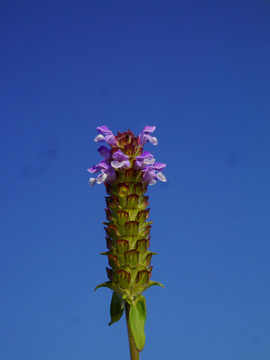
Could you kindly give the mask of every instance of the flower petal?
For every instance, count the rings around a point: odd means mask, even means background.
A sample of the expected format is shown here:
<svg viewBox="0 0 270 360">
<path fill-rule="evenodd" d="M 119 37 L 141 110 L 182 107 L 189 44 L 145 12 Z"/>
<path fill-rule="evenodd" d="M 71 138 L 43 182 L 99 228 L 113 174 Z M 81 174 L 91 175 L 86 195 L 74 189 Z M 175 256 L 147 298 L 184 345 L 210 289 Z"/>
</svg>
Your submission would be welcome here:
<svg viewBox="0 0 270 360">
<path fill-rule="evenodd" d="M 111 156 L 111 150 L 104 146 L 101 146 L 98 150 L 98 151 L 100 154 L 101 155 L 107 160 L 109 160 Z"/>
<path fill-rule="evenodd" d="M 95 173 L 105 169 L 105 170 L 109 168 L 109 166 L 106 160 L 102 160 L 99 164 L 93 166 L 86 170 L 91 173 Z"/>
<path fill-rule="evenodd" d="M 101 142 L 105 141 L 105 137 L 103 135 L 100 134 L 98 135 L 94 138 L 95 143 L 96 142 Z"/>
<path fill-rule="evenodd" d="M 96 183 L 96 179 L 94 178 L 90 178 L 89 181 L 89 185 L 91 185 L 91 186 L 95 184 Z"/>
<path fill-rule="evenodd" d="M 130 163 L 129 160 L 124 161 L 120 161 L 120 162 L 115 160 L 111 162 L 111 166 L 116 169 L 125 168 L 130 167 Z"/>
<path fill-rule="evenodd" d="M 167 180 L 164 174 L 160 172 L 159 172 L 156 174 L 156 178 L 163 182 L 166 182 Z"/>
<path fill-rule="evenodd" d="M 156 137 L 153 137 L 149 135 L 146 135 L 148 139 L 153 145 L 157 145 L 158 143 L 158 141 Z"/>
<path fill-rule="evenodd" d="M 153 179 L 153 181 L 152 179 L 149 183 L 149 185 L 155 185 L 157 181 Z"/>
<path fill-rule="evenodd" d="M 99 134 L 106 135 L 111 135 L 113 134 L 111 130 L 109 130 L 109 128 L 105 125 L 101 126 L 100 126 L 95 129 L 97 130 Z"/>
<path fill-rule="evenodd" d="M 129 160 L 129 156 L 125 155 L 121 150 L 117 150 L 112 156 L 114 160 L 119 161 L 125 161 Z"/>
<path fill-rule="evenodd" d="M 155 159 L 154 158 L 150 159 L 148 158 L 147 160 L 147 158 L 143 160 L 143 164 L 146 165 L 153 165 L 155 163 Z"/>
<path fill-rule="evenodd" d="M 96 165 L 93 166 L 86 170 L 91 173 L 95 173 L 99 171 L 96 169 Z"/>
<path fill-rule="evenodd" d="M 152 155 L 149 151 L 145 151 L 140 155 L 135 158 L 140 161 L 141 160 L 148 159 L 152 159 L 153 157 L 153 153 Z"/>
<path fill-rule="evenodd" d="M 143 130 L 144 133 L 151 133 L 155 131 L 156 127 L 157 126 L 145 126 Z"/>
<path fill-rule="evenodd" d="M 155 178 L 155 170 L 153 170 L 149 168 L 147 169 L 142 171 L 143 175 L 143 181 L 148 182 L 149 182 Z"/>
<path fill-rule="evenodd" d="M 101 174 L 97 176 L 96 181 L 98 184 L 104 183 L 104 182 L 106 179 L 108 175 L 105 173 L 101 173 Z"/>
<path fill-rule="evenodd" d="M 157 145 L 158 143 L 158 141 L 156 137 L 152 137 L 152 136 L 147 134 L 147 133 L 142 132 L 139 136 L 140 143 L 142 146 L 149 141 L 150 142 L 154 145 Z"/>
<path fill-rule="evenodd" d="M 123 166 L 125 163 L 125 161 L 121 161 L 121 162 L 115 160 L 111 162 L 111 166 L 116 169 L 123 167 Z"/>
<path fill-rule="evenodd" d="M 161 171 L 164 169 L 165 169 L 166 165 L 166 164 L 158 162 L 157 162 L 153 164 L 152 168 L 156 170 Z"/>
<path fill-rule="evenodd" d="M 105 140 L 109 145 L 113 146 L 117 145 L 117 142 L 115 136 L 113 134 L 105 136 Z"/>
</svg>

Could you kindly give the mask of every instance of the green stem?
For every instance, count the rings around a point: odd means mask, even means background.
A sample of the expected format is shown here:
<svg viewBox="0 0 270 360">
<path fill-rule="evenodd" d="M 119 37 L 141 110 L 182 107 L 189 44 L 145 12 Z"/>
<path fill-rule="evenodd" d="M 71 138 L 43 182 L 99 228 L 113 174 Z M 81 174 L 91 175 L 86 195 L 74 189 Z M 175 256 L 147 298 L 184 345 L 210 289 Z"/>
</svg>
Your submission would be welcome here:
<svg viewBox="0 0 270 360">
<path fill-rule="evenodd" d="M 130 306 L 126 301 L 125 303 L 125 307 L 126 319 L 128 334 L 129 341 L 130 355 L 131 360 L 139 360 L 139 352 L 136 347 L 135 344 L 134 340 L 130 326 L 129 321 L 129 310 Z"/>
</svg>

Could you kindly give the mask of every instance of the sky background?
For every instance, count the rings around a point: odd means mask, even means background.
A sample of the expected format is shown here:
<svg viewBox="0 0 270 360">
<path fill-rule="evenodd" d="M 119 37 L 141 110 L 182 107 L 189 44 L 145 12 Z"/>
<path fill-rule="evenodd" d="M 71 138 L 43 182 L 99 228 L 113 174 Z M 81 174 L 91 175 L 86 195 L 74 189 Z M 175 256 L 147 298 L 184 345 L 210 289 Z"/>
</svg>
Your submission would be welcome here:
<svg viewBox="0 0 270 360">
<path fill-rule="evenodd" d="M 156 125 L 157 148 L 149 143 L 145 148 L 153 153 L 158 161 L 168 163 L 165 171 L 168 181 L 149 188 L 152 226 L 151 250 L 160 253 L 153 260 L 153 280 L 163 283 L 166 289 L 154 287 L 145 292 L 147 302 L 146 345 L 140 359 L 223 360 L 270 360 L 270 354 L 270 221 L 269 155 L 270 117 L 270 0 L 222 0 L 218 1 L 180 0 L 176 1 L 146 0 L 129 1 L 89 0 L 50 0 L 42 1 L 1 0 L 0 5 L 0 117 L 1 195 L 0 310 L 0 358 L 4 360 L 87 360 L 128 359 L 128 343 L 124 319 L 109 328 L 109 309 L 111 293 L 108 289 L 93 290 L 96 285 L 106 280 L 107 259 L 98 254 L 106 250 L 103 224 L 105 218 L 104 185 L 89 187 L 87 168 L 99 162 L 98 145 L 94 141 L 97 126 L 105 124 L 115 132 L 130 129 L 138 135 L 145 125 Z"/>
</svg>

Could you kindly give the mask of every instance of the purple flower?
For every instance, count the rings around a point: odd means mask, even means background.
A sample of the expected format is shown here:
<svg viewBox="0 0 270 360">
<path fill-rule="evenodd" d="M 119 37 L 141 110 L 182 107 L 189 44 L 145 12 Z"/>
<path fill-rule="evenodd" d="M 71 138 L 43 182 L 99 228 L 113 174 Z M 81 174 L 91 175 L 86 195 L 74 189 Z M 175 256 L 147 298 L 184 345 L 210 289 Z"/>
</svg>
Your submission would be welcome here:
<svg viewBox="0 0 270 360">
<path fill-rule="evenodd" d="M 145 165 L 150 165 L 154 164 L 155 160 L 153 156 L 150 152 L 146 151 L 144 151 L 141 155 L 137 156 L 135 162 L 135 169 L 137 170 L 141 169 L 145 167 Z"/>
<path fill-rule="evenodd" d="M 90 185 L 94 185 L 95 183 L 100 184 L 105 182 L 109 182 L 115 180 L 116 176 L 115 169 L 125 169 L 130 167 L 129 157 L 122 152 L 121 150 L 117 150 L 112 156 L 110 150 L 104 146 L 102 146 L 98 149 L 99 153 L 106 158 L 100 162 L 100 163 L 89 168 L 88 170 L 90 173 L 94 173 L 101 172 L 96 178 L 91 177 L 89 181 Z M 111 162 L 111 158 L 113 159 Z"/>
<path fill-rule="evenodd" d="M 109 160 L 111 157 L 111 150 L 104 146 L 100 146 L 102 147 L 99 147 L 98 151 L 102 157 L 103 156 L 106 160 Z"/>
<path fill-rule="evenodd" d="M 94 173 L 104 170 L 108 169 L 109 165 L 107 161 L 106 160 L 102 160 L 99 164 L 93 166 L 86 170 L 91 173 Z"/>
<path fill-rule="evenodd" d="M 116 141 L 115 137 L 112 132 L 107 126 L 104 125 L 96 128 L 99 133 L 100 134 L 96 136 L 94 140 L 94 141 L 98 142 L 102 142 L 104 141 L 108 143 L 109 145 L 113 146 L 117 145 L 117 141 Z"/>
<path fill-rule="evenodd" d="M 111 150 L 105 147 L 106 146 L 101 146 L 98 150 L 98 152 L 105 158 L 100 163 L 89 168 L 88 171 L 91 173 L 95 173 L 100 172 L 100 174 L 95 178 L 91 177 L 89 181 L 89 185 L 93 185 L 96 183 L 100 184 L 106 182 L 104 181 L 109 182 L 114 180 L 116 176 L 114 168 L 112 167 L 110 163 L 111 155 Z"/>
<path fill-rule="evenodd" d="M 117 181 L 116 173 L 120 170 L 125 170 L 131 168 L 131 163 L 133 168 L 142 174 L 142 181 L 152 185 L 156 183 L 158 179 L 163 182 L 167 181 L 162 171 L 166 166 L 166 164 L 155 162 L 154 156 L 149 151 L 145 151 L 140 155 L 135 157 L 135 154 L 140 153 L 144 144 L 150 142 L 155 145 L 157 144 L 157 139 L 150 135 L 155 129 L 155 126 L 145 126 L 139 136 L 139 144 L 137 141 L 134 134 L 131 132 L 121 133 L 116 136 L 114 136 L 111 130 L 106 125 L 96 127 L 99 134 L 94 140 L 97 142 L 107 142 L 113 149 L 108 148 L 105 146 L 100 146 L 98 151 L 104 159 L 97 164 L 89 168 L 88 171 L 92 174 L 99 173 L 96 178 L 92 177 L 88 180 L 91 185 Z M 134 141 L 135 147 L 133 150 L 133 154 L 129 156 L 122 152 L 124 147 L 121 142 L 121 151 L 118 145 L 118 137 L 123 141 L 124 136 L 128 136 L 127 141 Z"/>
<path fill-rule="evenodd" d="M 149 141 L 150 142 L 154 145 L 157 145 L 158 143 L 158 142 L 157 138 L 150 135 L 149 134 L 153 132 L 157 128 L 154 126 L 145 126 L 142 132 L 140 133 L 139 137 L 140 143 L 142 146 Z"/>
<path fill-rule="evenodd" d="M 110 182 L 115 180 L 116 178 L 116 174 L 114 169 L 109 165 L 105 166 L 107 167 L 101 168 L 101 173 L 95 178 L 91 177 L 89 181 L 90 186 L 91 185 L 94 185 L 95 183 L 100 184 L 106 182 Z M 98 172 L 99 170 L 99 165 L 101 164 L 99 164 L 87 170 L 90 172 Z M 91 171 L 92 168 L 96 168 L 97 171 Z"/>
<path fill-rule="evenodd" d="M 155 162 L 155 160 L 153 156 L 150 152 L 146 151 L 144 151 L 141 155 L 137 156 L 135 162 L 135 169 L 138 170 L 142 170 L 143 177 L 142 178 L 143 181 L 149 183 L 149 185 L 154 185 L 157 181 L 158 180 L 165 182 L 167 181 L 165 176 L 161 172 L 166 166 L 167 165 L 159 162 Z M 155 127 L 151 127 L 152 129 Z"/>
<path fill-rule="evenodd" d="M 112 156 L 114 160 L 111 162 L 111 166 L 114 168 L 119 169 L 124 169 L 130 167 L 130 165 L 129 156 L 125 155 L 121 150 L 117 150 Z"/>
<path fill-rule="evenodd" d="M 166 164 L 160 163 L 154 163 L 154 164 L 147 167 L 146 167 L 142 170 L 143 178 L 142 178 L 144 182 L 148 182 L 150 184 L 148 185 L 153 185 L 159 180 L 163 182 L 166 182 L 167 180 L 165 176 L 161 171 L 166 167 Z"/>
</svg>

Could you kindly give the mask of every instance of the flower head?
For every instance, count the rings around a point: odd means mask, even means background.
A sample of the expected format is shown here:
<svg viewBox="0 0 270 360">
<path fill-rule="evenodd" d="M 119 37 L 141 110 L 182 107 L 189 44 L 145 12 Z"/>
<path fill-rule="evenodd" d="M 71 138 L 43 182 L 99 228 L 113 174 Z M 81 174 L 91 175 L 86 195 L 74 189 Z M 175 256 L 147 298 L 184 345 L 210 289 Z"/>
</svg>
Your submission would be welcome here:
<svg viewBox="0 0 270 360">
<path fill-rule="evenodd" d="M 99 173 L 96 178 L 91 177 L 89 182 L 91 185 L 105 183 L 109 183 L 115 181 L 120 174 L 129 169 L 133 169 L 136 173 L 137 178 L 141 178 L 142 182 L 152 185 L 156 183 L 157 180 L 166 181 L 165 175 L 161 171 L 167 166 L 164 164 L 155 162 L 154 156 L 148 151 L 143 151 L 143 147 L 148 141 L 155 145 L 158 143 L 157 138 L 150 135 L 155 130 L 156 126 L 145 126 L 137 138 L 130 130 L 122 133 L 118 133 L 116 137 L 111 130 L 107 126 L 103 125 L 96 128 L 99 134 L 93 139 L 97 142 L 105 142 L 111 147 L 101 146 L 97 151 L 105 158 L 99 164 L 92 166 L 87 170 L 91 173 Z"/>
</svg>

